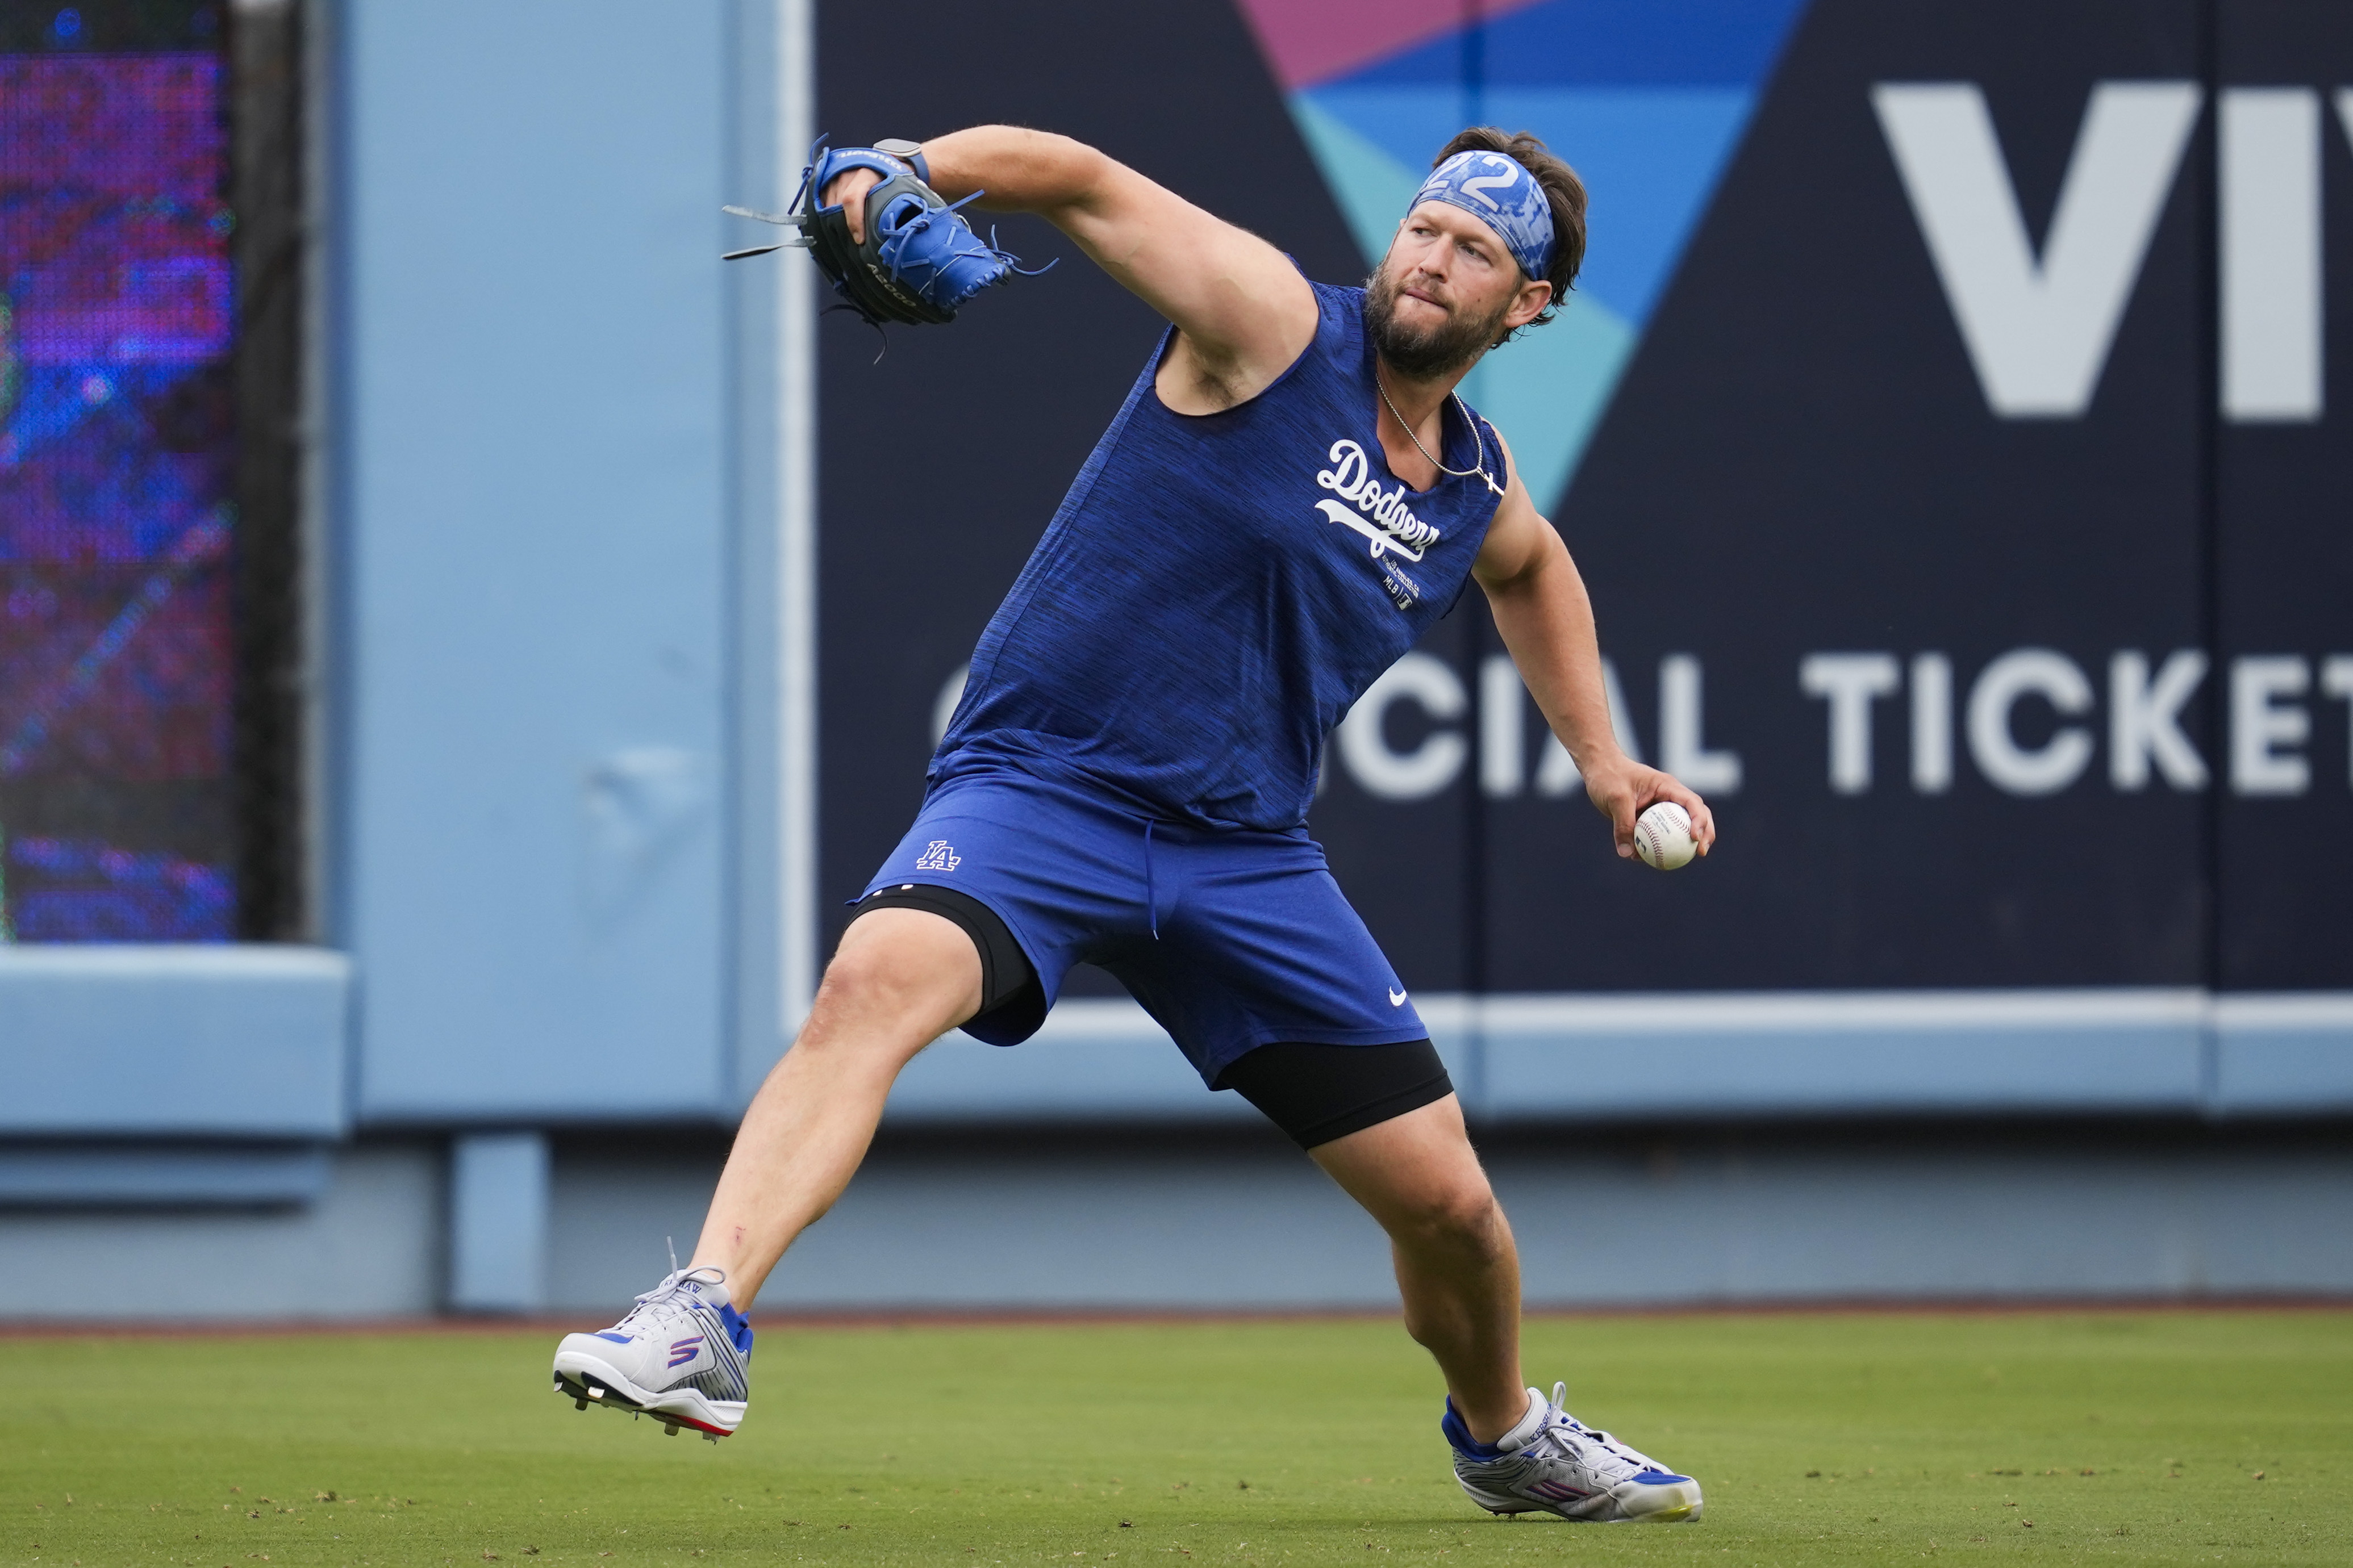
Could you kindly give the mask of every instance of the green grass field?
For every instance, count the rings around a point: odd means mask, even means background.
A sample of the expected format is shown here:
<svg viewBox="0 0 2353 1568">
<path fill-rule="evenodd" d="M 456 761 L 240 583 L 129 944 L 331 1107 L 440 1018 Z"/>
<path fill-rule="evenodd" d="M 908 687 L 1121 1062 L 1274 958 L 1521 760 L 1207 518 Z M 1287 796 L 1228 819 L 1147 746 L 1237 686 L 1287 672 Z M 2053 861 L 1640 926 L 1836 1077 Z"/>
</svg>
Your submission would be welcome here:
<svg viewBox="0 0 2353 1568">
<path fill-rule="evenodd" d="M 1845 1314 L 1542 1319 L 1528 1325 L 1530 1376 L 1570 1378 L 1575 1410 L 1704 1480 L 1707 1516 L 1694 1526 L 1607 1527 L 1491 1520 L 1465 1503 L 1448 1474 L 1433 1373 L 1392 1323 L 1344 1321 L 764 1331 L 745 1429 L 717 1447 L 596 1409 L 582 1415 L 547 1391 L 548 1335 L 499 1331 L 361 1335 L 0 1340 L 13 1413 L 0 1452 L 0 1563 L 100 1564 L 865 1563 L 1551 1562 L 1808 1564 L 1917 1561 L 2306 1563 L 2353 1563 L 2353 1313 L 2289 1311 L 2009 1315 Z"/>
</svg>

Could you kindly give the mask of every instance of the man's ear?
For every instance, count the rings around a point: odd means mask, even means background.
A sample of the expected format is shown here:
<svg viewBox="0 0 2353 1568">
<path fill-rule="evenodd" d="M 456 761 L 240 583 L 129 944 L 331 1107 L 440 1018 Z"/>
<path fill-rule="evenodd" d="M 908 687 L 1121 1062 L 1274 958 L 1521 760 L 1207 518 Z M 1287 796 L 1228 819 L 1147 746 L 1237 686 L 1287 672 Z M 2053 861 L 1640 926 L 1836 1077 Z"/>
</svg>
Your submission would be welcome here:
<svg viewBox="0 0 2353 1568">
<path fill-rule="evenodd" d="M 1553 287 L 1547 280 L 1534 280 L 1523 286 L 1505 319 L 1507 327 L 1516 328 L 1531 322 L 1552 301 Z"/>
</svg>

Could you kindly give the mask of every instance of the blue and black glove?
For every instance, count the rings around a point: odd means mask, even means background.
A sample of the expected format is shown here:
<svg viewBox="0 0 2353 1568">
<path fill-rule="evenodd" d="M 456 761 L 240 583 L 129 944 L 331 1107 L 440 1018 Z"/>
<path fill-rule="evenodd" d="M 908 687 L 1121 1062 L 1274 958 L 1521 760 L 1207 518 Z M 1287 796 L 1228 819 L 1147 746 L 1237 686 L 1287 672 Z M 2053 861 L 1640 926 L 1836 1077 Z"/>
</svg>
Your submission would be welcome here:
<svg viewBox="0 0 2353 1568">
<path fill-rule="evenodd" d="M 911 143 L 885 142 L 880 147 L 831 150 L 820 139 L 803 174 L 793 215 L 778 216 L 730 205 L 725 212 L 799 229 L 801 237 L 726 254 L 729 260 L 788 247 L 807 247 L 845 305 L 870 323 L 938 324 L 952 321 L 960 308 L 982 289 L 1022 270 L 1016 257 L 979 238 L 957 210 L 983 193 L 949 205 L 929 187 L 923 154 Z M 853 242 L 844 207 L 818 205 L 823 190 L 839 173 L 861 167 L 882 176 L 864 197 L 864 240 Z"/>
</svg>

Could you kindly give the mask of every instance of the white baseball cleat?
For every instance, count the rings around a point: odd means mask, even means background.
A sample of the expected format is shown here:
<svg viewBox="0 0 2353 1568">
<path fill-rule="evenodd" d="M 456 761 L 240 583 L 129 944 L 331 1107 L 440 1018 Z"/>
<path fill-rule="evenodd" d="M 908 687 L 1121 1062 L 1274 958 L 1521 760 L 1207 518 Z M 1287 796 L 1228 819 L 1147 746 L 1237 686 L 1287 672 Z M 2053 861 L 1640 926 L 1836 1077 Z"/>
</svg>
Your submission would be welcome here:
<svg viewBox="0 0 2353 1568">
<path fill-rule="evenodd" d="M 1493 1513 L 1549 1512 L 1571 1521 L 1609 1522 L 1679 1522 L 1697 1521 L 1703 1507 L 1700 1485 L 1692 1478 L 1677 1474 L 1602 1432 L 1587 1428 L 1561 1407 L 1567 1385 L 1556 1383 L 1550 1402 L 1530 1387 L 1528 1416 L 1493 1445 L 1476 1445 L 1450 1400 L 1440 1426 L 1452 1447 L 1457 1480 L 1473 1501 Z"/>
<path fill-rule="evenodd" d="M 691 1426 L 714 1442 L 739 1427 L 748 1403 L 748 1361 L 754 1338 L 748 1321 L 729 1303 L 723 1271 L 707 1267 L 673 1271 L 610 1330 L 564 1336 L 554 1360 L 554 1390 L 574 1398 L 580 1410 L 596 1405 L 655 1417 L 674 1436 L 681 1426 Z"/>
</svg>

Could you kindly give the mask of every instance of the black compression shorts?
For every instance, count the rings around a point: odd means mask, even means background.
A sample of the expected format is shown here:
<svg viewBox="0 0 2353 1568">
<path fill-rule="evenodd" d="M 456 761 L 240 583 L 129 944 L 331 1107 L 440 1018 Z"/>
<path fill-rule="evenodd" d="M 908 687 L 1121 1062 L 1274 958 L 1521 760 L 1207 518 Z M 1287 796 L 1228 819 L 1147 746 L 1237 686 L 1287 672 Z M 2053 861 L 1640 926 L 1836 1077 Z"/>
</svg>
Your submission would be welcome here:
<svg viewBox="0 0 2353 1568">
<path fill-rule="evenodd" d="M 1314 1148 L 1426 1106 L 1453 1092 L 1447 1071 L 1429 1039 L 1368 1046 L 1294 1043 L 1269 1044 L 1246 1053 L 1224 1070 L 1217 1087 L 1240 1092 L 1303 1149 Z"/>
</svg>

